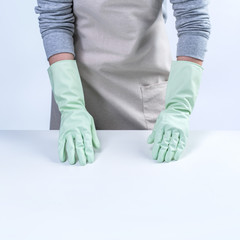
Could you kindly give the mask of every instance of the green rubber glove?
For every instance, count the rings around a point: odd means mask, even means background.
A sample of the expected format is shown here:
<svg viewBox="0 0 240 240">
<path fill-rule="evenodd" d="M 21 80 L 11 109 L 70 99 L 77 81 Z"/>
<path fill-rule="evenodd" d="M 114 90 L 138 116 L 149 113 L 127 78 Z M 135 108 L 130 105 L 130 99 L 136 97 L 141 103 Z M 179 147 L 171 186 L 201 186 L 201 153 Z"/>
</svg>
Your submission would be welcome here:
<svg viewBox="0 0 240 240">
<path fill-rule="evenodd" d="M 76 62 L 76 60 L 61 60 L 54 63 L 47 69 L 49 76 L 55 100 L 61 113 L 61 119 L 58 143 L 58 148 L 59 158 L 61 162 L 65 162 L 68 159 L 69 164 L 75 164 L 78 159 L 80 165 L 86 165 L 86 163 L 91 163 L 95 161 L 93 147 L 100 149 L 100 143 L 97 135 L 93 117 L 88 112 L 85 107 L 84 95 L 81 81 Z"/>
<path fill-rule="evenodd" d="M 151 144 L 154 143 L 152 150 L 152 157 L 159 162 L 169 162 L 172 160 L 178 160 L 186 145 L 189 133 L 189 117 L 193 109 L 197 97 L 201 79 L 203 67 L 198 64 L 188 61 L 172 61 L 166 92 L 165 105 L 165 109 L 161 111 L 157 119 L 152 132 L 147 139 L 147 143 Z"/>
</svg>

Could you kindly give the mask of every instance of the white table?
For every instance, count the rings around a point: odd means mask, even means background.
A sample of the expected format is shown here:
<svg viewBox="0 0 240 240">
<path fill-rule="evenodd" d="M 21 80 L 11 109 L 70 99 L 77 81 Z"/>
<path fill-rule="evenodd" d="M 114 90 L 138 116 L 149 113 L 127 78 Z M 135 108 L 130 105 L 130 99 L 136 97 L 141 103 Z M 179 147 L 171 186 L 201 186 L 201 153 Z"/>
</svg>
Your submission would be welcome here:
<svg viewBox="0 0 240 240">
<path fill-rule="evenodd" d="M 151 131 L 145 130 L 97 130 L 98 135 L 101 142 L 102 150 L 95 153 L 95 163 L 82 166 L 59 162 L 57 150 L 58 131 L 0 131 L 0 240 L 7 240 L 80 240 L 199 240 L 240 240 L 240 131 L 191 131 L 188 144 L 180 160 L 168 163 L 157 163 L 151 156 L 151 145 L 146 143 L 147 138 Z"/>
</svg>

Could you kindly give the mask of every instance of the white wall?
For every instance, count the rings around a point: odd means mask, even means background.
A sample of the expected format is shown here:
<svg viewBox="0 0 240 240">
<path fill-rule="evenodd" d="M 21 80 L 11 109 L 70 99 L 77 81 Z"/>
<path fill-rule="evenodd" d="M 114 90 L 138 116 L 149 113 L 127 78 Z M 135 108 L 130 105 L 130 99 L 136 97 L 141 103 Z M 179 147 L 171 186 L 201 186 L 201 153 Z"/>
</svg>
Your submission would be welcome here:
<svg viewBox="0 0 240 240">
<path fill-rule="evenodd" d="M 37 18 L 39 16 L 33 11 L 37 1 L 14 1 L 9 2 L 5 1 L 1 3 L 0 30 L 1 28 L 0 49 L 1 54 L 0 61 L 0 129 L 24 130 L 29 129 L 45 130 L 49 129 L 51 90 L 49 81 L 46 69 L 48 66 L 39 30 Z M 238 59 L 240 55 L 240 16 L 239 14 L 240 2 L 235 0 L 229 0 L 228 2 L 221 0 L 216 1 L 212 0 L 209 6 L 209 11 L 211 19 L 212 30 L 204 63 L 204 72 L 198 98 L 190 121 L 192 130 L 240 130 L 240 88 L 239 69 Z M 173 56 L 175 56 L 177 39 L 175 27 L 175 19 L 172 12 L 172 6 L 168 0 L 168 17 L 167 28 Z"/>
</svg>

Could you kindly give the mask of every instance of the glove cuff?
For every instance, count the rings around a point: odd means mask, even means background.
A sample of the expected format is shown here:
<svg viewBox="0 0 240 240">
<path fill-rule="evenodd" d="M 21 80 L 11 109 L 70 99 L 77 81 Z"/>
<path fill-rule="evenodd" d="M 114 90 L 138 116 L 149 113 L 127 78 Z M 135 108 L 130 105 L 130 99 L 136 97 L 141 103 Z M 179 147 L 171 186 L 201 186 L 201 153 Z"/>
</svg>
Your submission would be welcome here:
<svg viewBox="0 0 240 240">
<path fill-rule="evenodd" d="M 76 60 L 61 60 L 54 63 L 47 69 L 50 81 L 54 96 L 56 102 L 58 106 L 60 112 L 64 111 L 71 110 L 79 109 L 79 107 L 85 107 L 84 94 L 81 80 L 77 65 Z"/>
<path fill-rule="evenodd" d="M 190 115 L 194 107 L 197 96 L 199 91 L 200 83 L 202 77 L 203 67 L 196 63 L 188 61 L 172 61 L 170 72 L 168 80 L 168 83 L 166 91 L 165 108 L 175 111 L 179 111 L 184 112 L 189 115 Z"/>
</svg>

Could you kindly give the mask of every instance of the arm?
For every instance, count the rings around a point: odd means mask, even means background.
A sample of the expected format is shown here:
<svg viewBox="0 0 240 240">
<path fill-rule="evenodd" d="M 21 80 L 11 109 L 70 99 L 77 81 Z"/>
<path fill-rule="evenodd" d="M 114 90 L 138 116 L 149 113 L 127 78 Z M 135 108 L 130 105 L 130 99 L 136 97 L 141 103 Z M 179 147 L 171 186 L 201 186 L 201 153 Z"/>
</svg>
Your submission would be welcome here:
<svg viewBox="0 0 240 240">
<path fill-rule="evenodd" d="M 174 11 L 174 15 L 176 18 L 176 27 L 178 35 L 177 54 L 177 61 L 182 60 L 189 61 L 197 63 L 201 65 L 204 59 L 205 53 L 207 50 L 207 42 L 209 38 L 211 26 L 209 18 L 207 6 L 208 6 L 208 0 L 170 0 Z"/>
<path fill-rule="evenodd" d="M 166 92 L 165 103 L 165 109 L 161 111 L 157 119 L 152 132 L 149 136 L 147 142 L 151 144 L 154 144 L 152 152 L 153 159 L 157 160 L 157 162 L 168 162 L 179 159 L 187 143 L 189 132 L 189 118 L 193 110 L 198 93 L 203 69 L 201 65 L 203 60 L 210 31 L 210 23 L 206 8 L 207 0 L 170 0 L 173 4 L 174 14 L 176 17 L 176 26 L 179 38 L 177 48 L 177 61 L 172 61 Z"/>
<path fill-rule="evenodd" d="M 35 9 L 36 13 L 40 13 L 39 20 L 39 24 L 46 54 L 50 64 L 48 71 L 53 94 L 56 102 L 61 113 L 61 123 L 59 131 L 58 150 L 60 161 L 65 162 L 67 159 L 70 164 L 74 164 L 78 161 L 82 165 L 95 161 L 93 148 L 100 148 L 100 143 L 96 131 L 94 120 L 85 107 L 84 93 L 76 61 L 74 52 L 73 40 L 74 28 L 74 17 L 72 7 L 72 0 L 38 0 L 38 5 Z"/>
<path fill-rule="evenodd" d="M 186 56 L 178 56 L 177 59 L 177 61 L 189 61 L 195 63 L 196 63 L 202 66 L 203 61 L 199 59 Z"/>
<path fill-rule="evenodd" d="M 74 55 L 70 53 L 58 53 L 60 54 L 55 54 L 50 57 L 49 58 L 49 64 L 51 65 L 56 62 L 62 60 L 74 60 Z"/>
<path fill-rule="evenodd" d="M 75 19 L 73 14 L 72 5 L 72 0 L 58 0 L 60 1 L 52 0 L 37 0 L 38 5 L 35 8 L 35 13 L 41 14 L 38 16 L 40 30 L 46 55 L 48 60 L 50 64 L 60 60 L 74 59 L 75 56 L 73 43 L 74 25 Z"/>
</svg>

